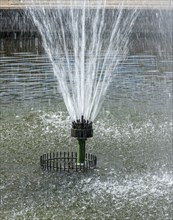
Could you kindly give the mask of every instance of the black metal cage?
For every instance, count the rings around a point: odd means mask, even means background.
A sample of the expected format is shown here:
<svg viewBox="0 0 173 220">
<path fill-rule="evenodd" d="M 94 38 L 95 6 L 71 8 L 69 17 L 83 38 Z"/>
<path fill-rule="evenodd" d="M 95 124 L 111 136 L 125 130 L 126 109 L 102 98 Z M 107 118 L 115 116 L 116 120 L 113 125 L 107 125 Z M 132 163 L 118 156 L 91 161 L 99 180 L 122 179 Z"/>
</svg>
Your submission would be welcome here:
<svg viewBox="0 0 173 220">
<path fill-rule="evenodd" d="M 97 158 L 95 155 L 89 154 L 85 154 L 85 159 L 84 163 L 78 163 L 77 152 L 57 152 L 55 153 L 49 153 L 45 154 L 40 157 L 40 164 L 43 170 L 50 170 L 57 171 L 62 172 L 60 171 L 65 171 L 69 172 L 74 170 L 75 171 L 86 170 L 95 169 L 97 164 Z"/>
</svg>

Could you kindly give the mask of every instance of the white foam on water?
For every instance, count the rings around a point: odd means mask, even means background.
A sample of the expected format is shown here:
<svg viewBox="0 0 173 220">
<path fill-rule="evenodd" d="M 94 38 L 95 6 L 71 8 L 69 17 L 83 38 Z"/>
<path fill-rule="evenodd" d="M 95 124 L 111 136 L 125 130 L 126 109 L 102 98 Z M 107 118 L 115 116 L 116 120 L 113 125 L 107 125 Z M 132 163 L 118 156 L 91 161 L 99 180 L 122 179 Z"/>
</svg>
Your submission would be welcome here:
<svg viewBox="0 0 173 220">
<path fill-rule="evenodd" d="M 125 199 L 130 200 L 134 200 L 134 202 L 140 201 L 140 202 L 147 197 L 153 197 L 157 198 L 161 197 L 166 196 L 169 198 L 173 192 L 173 176 L 171 173 L 151 174 L 153 173 L 144 174 L 143 176 L 137 175 L 126 175 L 125 178 L 119 178 L 115 170 L 111 171 L 111 175 L 110 178 L 108 173 L 108 177 L 104 180 L 100 180 L 102 179 L 100 177 L 92 178 L 85 179 L 80 182 L 84 185 L 82 189 L 84 193 L 85 192 L 89 193 L 95 197 L 102 194 L 103 195 L 111 195 L 115 200 L 127 198 Z"/>
<path fill-rule="evenodd" d="M 173 121 L 167 121 L 167 119 L 159 121 L 156 119 L 153 120 L 152 117 L 146 119 L 137 123 L 135 120 L 134 122 L 129 120 L 121 122 L 117 120 L 112 121 L 111 117 L 105 115 L 105 117 L 106 118 L 97 120 L 94 125 L 94 132 L 95 136 L 99 135 L 99 139 L 101 138 L 105 139 L 106 138 L 111 138 L 110 140 L 114 139 L 117 140 L 122 141 L 122 138 L 128 139 L 132 137 L 134 137 L 137 139 L 144 136 L 153 135 L 154 138 L 164 136 L 164 137 L 168 136 L 169 137 L 172 129 L 173 123 Z M 49 132 L 63 128 L 64 130 L 69 131 L 69 127 L 71 126 L 71 120 L 67 113 L 60 111 L 56 112 L 48 112 L 50 113 L 43 112 L 39 113 L 39 116 L 43 123 L 44 124 L 43 129 L 44 132 Z"/>
</svg>

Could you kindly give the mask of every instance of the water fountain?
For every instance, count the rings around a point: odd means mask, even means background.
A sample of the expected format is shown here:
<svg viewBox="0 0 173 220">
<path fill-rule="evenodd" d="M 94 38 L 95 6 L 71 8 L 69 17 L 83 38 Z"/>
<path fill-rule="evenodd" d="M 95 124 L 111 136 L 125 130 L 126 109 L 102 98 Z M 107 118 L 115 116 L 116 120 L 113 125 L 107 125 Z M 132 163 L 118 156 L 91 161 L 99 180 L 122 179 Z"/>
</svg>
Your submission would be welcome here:
<svg viewBox="0 0 173 220">
<path fill-rule="evenodd" d="M 77 163 L 85 165 L 85 143 L 87 138 L 93 136 L 93 131 L 92 124 L 97 115 L 104 100 L 105 95 L 111 80 L 111 75 L 121 60 L 122 61 L 127 53 L 131 31 L 137 16 L 137 10 L 124 10 L 121 4 L 117 10 L 111 9 L 105 9 L 106 1 L 98 1 L 94 8 L 88 0 L 84 1 L 71 1 L 71 6 L 67 7 L 62 5 L 54 9 L 50 7 L 39 5 L 35 5 L 36 1 L 32 1 L 31 5 L 28 9 L 33 21 L 36 25 L 42 37 L 44 48 L 50 60 L 53 67 L 53 72 L 57 79 L 59 88 L 72 121 L 71 136 L 78 139 L 78 152 Z M 49 159 L 55 162 L 51 156 Z M 47 159 L 43 162 L 47 165 Z M 44 159 L 41 156 L 41 161 Z"/>
<path fill-rule="evenodd" d="M 85 54 L 85 70 L 92 79 L 93 69 L 97 69 L 95 82 L 100 82 L 96 99 L 100 97 L 105 73 L 111 71 L 107 91 L 101 110 L 93 112 L 88 119 L 86 112 L 81 112 L 81 106 L 72 106 L 79 114 L 69 114 L 62 98 L 61 88 L 57 82 L 56 73 L 60 73 L 61 78 L 66 79 L 67 84 L 62 84 L 62 88 L 69 87 L 70 100 L 66 101 L 71 104 L 72 97 L 78 101 L 77 91 L 73 97 L 76 85 L 68 76 L 70 68 L 73 75 L 83 62 L 81 53 L 75 58 L 73 46 L 77 41 L 73 41 L 69 31 L 70 25 L 65 26 L 64 33 L 68 48 L 64 50 L 64 40 L 53 31 L 51 36 L 57 38 L 62 46 L 59 51 L 64 52 L 48 56 L 41 47 L 42 42 L 38 35 L 32 31 L 20 38 L 18 34 L 11 33 L 14 38 L 0 37 L 0 162 L 0 218 L 5 220 L 14 219 L 124 219 L 149 219 L 168 220 L 172 219 L 173 172 L 172 123 L 172 85 L 173 81 L 172 36 L 172 10 L 141 10 L 133 29 L 130 48 L 125 60 L 126 52 L 114 53 L 119 49 L 124 49 L 123 45 L 116 50 L 115 43 L 108 53 L 106 53 L 110 35 L 106 30 L 114 30 L 109 18 L 119 18 L 124 25 L 120 26 L 119 32 L 116 39 L 123 40 L 123 33 L 126 33 L 125 20 L 128 25 L 127 10 L 119 10 L 121 16 L 118 16 L 118 10 L 112 11 L 108 9 L 102 11 L 100 6 L 97 10 L 93 10 L 85 9 L 87 22 L 89 18 L 94 20 L 93 25 L 104 20 L 98 18 L 103 15 L 109 25 L 104 25 L 102 37 L 106 40 L 102 48 L 97 48 L 98 56 L 96 57 L 93 50 L 87 50 Z M 77 25 L 77 17 L 81 20 L 83 10 L 76 10 L 70 6 L 54 14 L 53 20 L 59 17 L 59 24 L 52 29 L 60 30 L 62 35 L 61 24 L 72 24 L 67 14 L 74 15 L 73 24 Z M 97 158 L 91 159 L 91 152 L 98 157 L 97 168 L 87 172 L 77 172 L 80 168 L 79 160 L 83 160 L 82 155 L 76 153 L 78 141 L 83 148 L 85 141 L 87 144 L 88 160 L 93 162 L 86 163 L 86 169 L 90 169 L 89 164 L 93 168 Z M 43 154 L 43 159 L 61 158 L 62 166 L 56 166 L 60 161 L 47 160 L 46 168 L 59 167 L 59 171 L 64 171 L 63 164 L 68 164 L 65 168 L 68 172 L 47 172 L 40 169 L 38 158 Z M 88 90 L 94 85 L 88 84 L 85 88 L 85 101 L 94 98 L 94 90 L 90 97 Z M 74 34 L 82 38 L 81 31 L 83 26 L 75 26 Z M 0 17 L 5 23 L 9 20 L 15 22 L 10 13 L 8 19 L 4 19 L 0 10 Z M 46 7 L 44 17 L 48 20 L 47 15 L 53 14 Z M 88 30 L 98 30 L 91 25 L 86 22 Z M 57 46 L 55 41 L 51 48 L 54 53 Z M 47 29 L 42 26 L 42 31 L 46 33 L 50 26 L 48 25 Z M 51 45 L 49 39 L 46 35 L 47 46 Z M 22 19 L 16 21 L 17 25 L 22 23 Z M 96 31 L 96 41 L 100 43 L 98 36 Z M 85 36 L 93 37 L 89 31 Z M 147 4 L 159 1 L 149 0 Z M 44 13 L 44 9 L 40 9 L 40 14 Z M 75 163 L 69 163 L 72 157 Z M 116 55 L 119 62 L 114 62 Z M 58 152 L 54 153 L 44 154 L 44 152 Z M 51 56 L 54 63 L 52 68 Z M 80 48 L 75 53 L 81 52 Z M 85 80 L 90 83 L 89 78 Z M 62 161 L 67 158 L 66 163 Z M 104 69 L 102 65 L 105 61 Z M 66 93 L 62 94 L 67 97 Z M 31 11 L 35 9 L 31 7 Z"/>
</svg>

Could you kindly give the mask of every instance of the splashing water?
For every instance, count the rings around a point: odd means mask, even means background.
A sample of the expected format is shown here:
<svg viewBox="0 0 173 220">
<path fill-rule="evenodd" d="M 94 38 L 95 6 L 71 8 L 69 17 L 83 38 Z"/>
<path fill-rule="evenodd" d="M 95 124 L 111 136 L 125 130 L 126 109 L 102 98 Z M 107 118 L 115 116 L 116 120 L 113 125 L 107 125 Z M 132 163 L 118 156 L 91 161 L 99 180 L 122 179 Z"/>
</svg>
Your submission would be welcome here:
<svg viewBox="0 0 173 220">
<path fill-rule="evenodd" d="M 92 121 L 96 118 L 104 99 L 108 87 L 110 83 L 113 72 L 120 61 L 125 58 L 128 48 L 130 34 L 137 15 L 137 10 L 123 10 L 122 4 L 118 9 L 106 9 L 105 5 L 105 1 L 100 1 L 97 7 L 91 8 L 88 0 L 82 1 L 71 1 L 71 6 L 55 8 L 50 3 L 49 7 L 39 5 L 37 0 L 37 7 L 34 0 L 33 0 L 32 5 L 28 8 L 33 20 L 37 27 L 42 37 L 44 48 L 52 64 L 54 75 L 55 75 L 67 109 L 72 120 L 80 119 L 82 114 L 86 120 Z"/>
</svg>

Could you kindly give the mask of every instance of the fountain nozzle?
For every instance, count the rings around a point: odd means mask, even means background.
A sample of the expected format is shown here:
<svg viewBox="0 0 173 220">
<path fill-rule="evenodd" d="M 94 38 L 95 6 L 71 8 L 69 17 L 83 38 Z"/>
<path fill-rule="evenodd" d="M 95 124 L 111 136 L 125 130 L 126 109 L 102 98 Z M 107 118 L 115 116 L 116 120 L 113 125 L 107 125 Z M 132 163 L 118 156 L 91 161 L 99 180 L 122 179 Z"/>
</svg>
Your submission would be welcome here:
<svg viewBox="0 0 173 220">
<path fill-rule="evenodd" d="M 80 121 L 80 119 L 79 119 L 75 121 L 72 122 L 71 135 L 72 137 L 76 137 L 79 141 L 79 139 L 84 139 L 86 140 L 88 138 L 93 137 L 93 133 L 92 122 L 88 122 L 90 121 L 84 119 L 83 114 Z"/>
<path fill-rule="evenodd" d="M 71 136 L 76 138 L 78 139 L 78 143 L 77 164 L 80 164 L 80 166 L 85 164 L 85 143 L 87 139 L 88 138 L 93 137 L 93 133 L 92 122 L 88 122 L 90 121 L 84 119 L 83 114 L 81 117 L 81 120 L 78 119 L 78 120 L 72 122 L 71 135 Z"/>
</svg>

